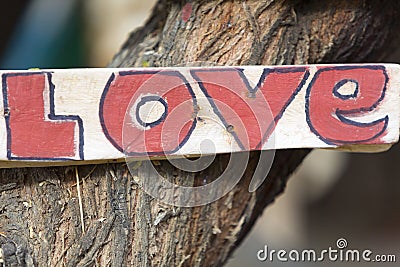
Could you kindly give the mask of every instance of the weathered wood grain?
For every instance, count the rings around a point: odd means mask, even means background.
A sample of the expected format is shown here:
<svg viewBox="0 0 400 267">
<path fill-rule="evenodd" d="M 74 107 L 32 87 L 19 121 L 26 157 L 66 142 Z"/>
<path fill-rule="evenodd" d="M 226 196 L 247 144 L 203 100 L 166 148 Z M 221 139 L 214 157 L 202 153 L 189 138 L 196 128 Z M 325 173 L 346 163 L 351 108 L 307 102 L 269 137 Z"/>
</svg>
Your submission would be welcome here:
<svg viewBox="0 0 400 267">
<path fill-rule="evenodd" d="M 78 163 L 119 161 L 125 158 L 163 158 L 171 156 L 192 156 L 243 151 L 297 148 L 339 148 L 354 151 L 379 151 L 398 141 L 399 133 L 399 66 L 392 64 L 358 65 L 256 66 L 234 67 L 188 68 L 79 69 L 14 71 L 2 73 L 2 106 L 0 146 L 1 167 L 53 165 L 65 165 L 71 162 Z"/>
<path fill-rule="evenodd" d="M 152 198 L 137 185 L 136 181 L 157 178 L 140 165 L 130 174 L 126 164 L 105 164 L 77 167 L 81 181 L 84 224 L 81 220 L 77 190 L 75 168 L 61 167 L 0 169 L 0 207 L 1 213 L 0 230 L 5 236 L 0 236 L 0 246 L 8 249 L 4 258 L 5 266 L 34 265 L 67 266 L 221 266 L 227 261 L 234 250 L 247 234 L 265 207 L 271 204 L 284 189 L 289 176 L 308 153 L 308 149 L 277 150 L 272 168 L 265 182 L 256 192 L 249 192 L 248 187 L 259 160 L 259 152 L 251 152 L 249 165 L 239 185 L 223 198 L 209 205 L 193 208 L 179 208 L 167 206 Z M 388 1 L 356 0 L 320 1 L 288 1 L 284 0 L 264 1 L 183 1 L 159 0 L 145 26 L 132 33 L 110 65 L 114 67 L 139 67 L 143 66 L 160 67 L 179 65 L 186 66 L 191 62 L 202 61 L 202 65 L 286 65 L 320 63 L 390 62 L 397 61 L 384 55 L 397 51 L 399 22 L 398 17 L 400 2 L 392 0 Z M 180 185 L 194 186 L 215 180 L 229 160 L 229 155 L 223 154 L 215 156 L 215 161 L 207 170 L 197 173 L 189 173 L 174 167 L 167 161 L 157 161 L 157 168 L 165 178 Z M 187 5 L 191 5 L 190 18 L 185 22 L 188 15 Z"/>
</svg>

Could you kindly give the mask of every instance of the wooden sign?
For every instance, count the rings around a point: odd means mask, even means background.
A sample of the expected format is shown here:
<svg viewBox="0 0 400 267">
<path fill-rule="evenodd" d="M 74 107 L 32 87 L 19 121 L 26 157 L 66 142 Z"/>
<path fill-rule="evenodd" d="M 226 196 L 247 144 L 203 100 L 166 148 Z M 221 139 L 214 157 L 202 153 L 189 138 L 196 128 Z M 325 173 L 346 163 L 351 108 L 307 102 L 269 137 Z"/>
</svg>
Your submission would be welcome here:
<svg viewBox="0 0 400 267">
<path fill-rule="evenodd" d="M 2 110 L 0 118 L 0 167 L 35 164 L 54 165 L 122 160 L 126 157 L 147 158 L 162 158 L 168 156 L 191 156 L 242 151 L 296 148 L 343 148 L 355 151 L 376 151 L 399 140 L 399 101 L 400 69 L 398 65 L 389 64 L 379 65 L 331 65 L 186 68 L 92 69 L 33 70 L 25 71 L 2 71 Z"/>
</svg>

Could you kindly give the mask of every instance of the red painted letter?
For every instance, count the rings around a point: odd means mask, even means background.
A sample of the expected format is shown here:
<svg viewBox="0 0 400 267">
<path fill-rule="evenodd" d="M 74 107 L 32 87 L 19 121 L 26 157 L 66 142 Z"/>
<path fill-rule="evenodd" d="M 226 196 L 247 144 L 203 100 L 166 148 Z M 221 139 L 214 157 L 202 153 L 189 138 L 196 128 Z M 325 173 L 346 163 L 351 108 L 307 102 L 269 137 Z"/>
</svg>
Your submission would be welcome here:
<svg viewBox="0 0 400 267">
<path fill-rule="evenodd" d="M 51 82 L 51 74 L 39 73 L 11 73 L 3 75 L 3 88 L 4 106 L 8 137 L 8 159 L 58 160 L 71 159 L 83 159 L 83 141 L 77 136 L 76 132 L 81 136 L 82 128 L 80 118 L 76 116 L 57 116 L 54 112 L 54 86 Z M 45 105 L 44 98 L 48 98 L 49 106 Z M 48 87 L 49 96 L 44 93 Z M 78 125 L 79 131 L 75 131 Z"/>
<path fill-rule="evenodd" d="M 204 69 L 191 71 L 192 75 L 198 82 L 201 88 L 208 98 L 215 111 L 227 128 L 233 128 L 232 133 L 242 149 L 260 149 L 273 131 L 275 125 L 279 120 L 287 106 L 291 103 L 295 96 L 304 84 L 308 76 L 308 70 L 304 67 L 293 68 L 287 67 L 280 68 L 265 69 L 258 83 L 254 88 L 249 85 L 249 82 L 242 71 L 234 68 L 224 69 Z"/>
<path fill-rule="evenodd" d="M 175 152 L 187 141 L 196 124 L 196 115 L 195 108 L 196 100 L 191 88 L 185 79 L 178 71 L 127 71 L 111 77 L 103 93 L 100 105 L 100 118 L 104 133 L 113 145 L 119 150 L 127 155 L 161 155 Z"/>
<path fill-rule="evenodd" d="M 329 144 L 340 145 L 348 143 L 373 143 L 379 141 L 378 138 L 383 136 L 387 126 L 388 120 L 387 116 L 371 122 L 359 122 L 353 118 L 360 118 L 373 112 L 384 98 L 388 78 L 384 66 L 357 66 L 355 67 L 329 67 L 319 69 L 312 81 L 307 91 L 306 102 L 307 121 L 311 129 L 320 139 Z"/>
</svg>

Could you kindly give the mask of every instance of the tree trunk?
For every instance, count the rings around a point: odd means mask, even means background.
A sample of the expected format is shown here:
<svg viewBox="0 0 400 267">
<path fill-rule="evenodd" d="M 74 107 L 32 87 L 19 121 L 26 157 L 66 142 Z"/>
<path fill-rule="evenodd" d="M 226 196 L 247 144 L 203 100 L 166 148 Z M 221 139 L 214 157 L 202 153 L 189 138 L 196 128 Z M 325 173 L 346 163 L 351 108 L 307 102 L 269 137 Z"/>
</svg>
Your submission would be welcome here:
<svg viewBox="0 0 400 267">
<path fill-rule="evenodd" d="M 145 166 L 138 166 L 131 174 L 125 164 L 111 164 L 70 167 L 3 169 L 0 173 L 0 244 L 5 266 L 33 265 L 40 266 L 127 266 L 221 266 L 247 233 L 263 210 L 284 188 L 289 176 L 307 154 L 309 150 L 287 150 L 277 152 L 272 168 L 265 183 L 254 193 L 248 192 L 248 186 L 259 157 L 259 152 L 253 152 L 242 180 L 229 194 L 214 203 L 194 208 L 178 208 L 165 205 L 152 198 L 140 189 L 136 183 L 137 179 L 151 179 Z M 175 1 L 159 0 L 147 24 L 133 33 L 109 66 L 113 67 L 186 65 L 199 61 L 203 64 L 232 65 L 262 65 L 376 61 L 383 59 L 398 29 L 397 21 L 399 1 L 349 0 L 325 1 L 318 0 L 220 1 Z M 229 160 L 229 155 L 218 155 L 210 167 L 200 173 L 188 173 L 175 168 L 167 161 L 155 161 L 158 171 L 168 178 L 189 185 L 199 184 L 206 177 L 216 177 Z M 76 170 L 80 179 L 81 199 L 77 195 Z M 83 206 L 83 222 L 80 213 L 80 202 Z"/>
</svg>

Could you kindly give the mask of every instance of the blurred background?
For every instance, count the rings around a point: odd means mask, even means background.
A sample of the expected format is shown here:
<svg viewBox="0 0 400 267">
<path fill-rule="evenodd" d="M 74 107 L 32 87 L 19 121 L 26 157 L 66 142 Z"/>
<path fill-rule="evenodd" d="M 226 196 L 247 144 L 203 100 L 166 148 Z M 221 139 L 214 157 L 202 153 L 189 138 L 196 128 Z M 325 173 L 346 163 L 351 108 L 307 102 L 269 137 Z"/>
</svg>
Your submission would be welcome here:
<svg viewBox="0 0 400 267">
<path fill-rule="evenodd" d="M 266 245 L 271 249 L 280 250 L 325 249 L 336 246 L 336 239 L 346 238 L 350 249 L 369 249 L 378 254 L 395 254 L 400 262 L 400 148 L 397 144 L 390 151 L 379 154 L 350 154 L 332 151 L 314 150 L 289 181 L 286 192 L 276 200 L 275 204 L 267 208 L 255 227 L 228 263 L 228 267 L 251 266 L 319 266 L 308 263 L 267 263 L 257 261 L 257 252 Z M 0 69 L 55 68 L 84 67 L 105 67 L 127 37 L 129 32 L 143 23 L 155 1 L 123 0 L 67 0 L 15 0 L 3 3 L 0 19 Z M 352 266 L 344 263 L 327 263 L 331 266 Z M 362 266 L 380 266 L 376 263 Z M 383 266 L 399 266 L 387 263 Z M 394 57 L 391 62 L 400 62 Z"/>
</svg>

